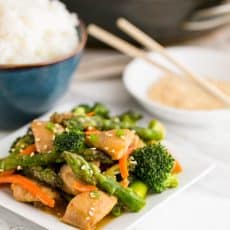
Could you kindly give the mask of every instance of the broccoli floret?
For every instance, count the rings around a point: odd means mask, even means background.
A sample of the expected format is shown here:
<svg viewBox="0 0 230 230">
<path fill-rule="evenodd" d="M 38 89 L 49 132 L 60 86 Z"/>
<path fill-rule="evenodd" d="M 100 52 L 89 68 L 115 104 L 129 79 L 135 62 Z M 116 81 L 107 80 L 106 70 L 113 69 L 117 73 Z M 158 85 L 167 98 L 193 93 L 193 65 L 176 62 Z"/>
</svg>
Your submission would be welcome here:
<svg viewBox="0 0 230 230">
<path fill-rule="evenodd" d="M 137 163 L 134 172 L 135 176 L 139 178 L 139 179 L 147 184 L 152 191 L 158 193 L 162 192 L 168 188 L 176 187 L 178 184 L 177 178 L 173 175 L 171 173 L 173 167 L 175 162 L 174 158 L 170 154 L 165 147 L 159 143 L 155 144 L 148 145 L 142 148 L 136 149 L 132 155 Z"/>
<path fill-rule="evenodd" d="M 85 136 L 84 135 L 82 132 L 75 132 L 71 131 L 69 132 L 64 132 L 56 136 L 54 141 L 54 145 L 55 151 L 60 152 L 60 153 L 65 151 L 76 152 L 76 153 L 84 149 L 85 143 L 84 145 L 85 140 Z"/>
</svg>

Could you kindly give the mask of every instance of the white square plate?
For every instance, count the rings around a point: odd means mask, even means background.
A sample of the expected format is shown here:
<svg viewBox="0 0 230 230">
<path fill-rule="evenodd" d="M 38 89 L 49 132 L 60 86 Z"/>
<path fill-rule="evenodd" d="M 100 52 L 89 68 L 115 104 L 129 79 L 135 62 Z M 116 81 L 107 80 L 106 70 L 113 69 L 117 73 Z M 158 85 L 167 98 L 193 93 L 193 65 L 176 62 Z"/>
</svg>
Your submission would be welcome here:
<svg viewBox="0 0 230 230">
<path fill-rule="evenodd" d="M 127 230 L 132 228 L 146 217 L 151 214 L 152 210 L 158 207 L 177 194 L 196 182 L 202 177 L 211 171 L 214 167 L 214 165 L 210 159 L 203 157 L 201 153 L 195 148 L 194 148 L 189 144 L 184 143 L 179 145 L 178 143 L 174 144 L 166 141 L 165 144 L 170 150 L 173 154 L 181 163 L 183 167 L 184 171 L 179 177 L 180 184 L 178 188 L 169 190 L 161 194 L 154 195 L 150 195 L 147 199 L 147 204 L 144 209 L 137 213 L 129 213 L 125 214 L 118 218 L 114 218 L 114 220 L 110 222 L 103 226 L 103 230 L 115 230 L 120 229 Z M 18 202 L 13 199 L 9 189 L 0 189 L 0 205 L 24 217 L 37 224 L 50 230 L 57 230 L 61 229 L 70 230 L 76 229 L 61 222 L 55 217 L 39 210 L 30 205 Z M 0 141 L 0 150 L 1 148 L 0 158 L 6 155 L 11 145 L 15 138 L 24 134 L 27 127 L 23 127 L 12 134 L 5 138 Z M 55 111 L 65 111 L 72 107 L 70 106 L 65 106 L 58 109 Z"/>
</svg>

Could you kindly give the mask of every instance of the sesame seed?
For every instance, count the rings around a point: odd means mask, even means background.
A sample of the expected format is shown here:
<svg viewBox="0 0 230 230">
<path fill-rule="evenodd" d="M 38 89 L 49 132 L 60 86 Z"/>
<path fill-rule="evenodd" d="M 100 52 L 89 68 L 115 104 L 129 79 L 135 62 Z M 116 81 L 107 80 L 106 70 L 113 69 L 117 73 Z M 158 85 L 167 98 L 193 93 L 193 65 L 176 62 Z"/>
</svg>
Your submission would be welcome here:
<svg viewBox="0 0 230 230">
<path fill-rule="evenodd" d="M 81 118 L 80 117 L 79 122 L 83 123 L 85 121 L 83 120 L 85 119 Z"/>
<path fill-rule="evenodd" d="M 96 196 L 95 192 L 90 192 L 90 196 L 91 198 L 95 198 Z"/>
<path fill-rule="evenodd" d="M 89 216 L 93 216 L 94 214 L 94 212 L 90 210 L 89 212 Z"/>
<path fill-rule="evenodd" d="M 130 160 L 133 161 L 134 159 L 134 157 L 132 156 L 130 156 Z"/>
<path fill-rule="evenodd" d="M 29 155 L 32 157 L 36 154 L 33 152 Z"/>
<path fill-rule="evenodd" d="M 112 137 L 114 135 L 112 133 L 106 132 L 105 135 L 109 137 Z"/>
<path fill-rule="evenodd" d="M 90 126 L 89 125 L 88 130 L 93 130 L 93 128 L 94 127 Z"/>
<path fill-rule="evenodd" d="M 17 170 L 21 170 L 22 168 L 19 164 L 17 167 Z"/>
<path fill-rule="evenodd" d="M 55 140 L 55 135 L 53 135 L 52 138 L 52 140 Z"/>
<path fill-rule="evenodd" d="M 106 146 L 103 148 L 108 151 L 110 149 Z"/>
<path fill-rule="evenodd" d="M 114 153 L 115 153 L 115 149 L 112 149 L 111 152 Z"/>
<path fill-rule="evenodd" d="M 96 150 L 96 148 L 94 147 L 89 148 L 92 150 Z"/>
<path fill-rule="evenodd" d="M 91 211 L 95 211 L 95 208 L 93 207 L 90 208 Z"/>
<path fill-rule="evenodd" d="M 86 218 L 86 221 L 89 221 L 90 219 L 90 217 L 88 215 Z"/>
<path fill-rule="evenodd" d="M 125 136 L 123 136 L 119 137 L 123 140 L 125 140 Z"/>
<path fill-rule="evenodd" d="M 43 146 L 46 151 L 48 147 L 49 146 L 45 145 Z"/>
<path fill-rule="evenodd" d="M 81 168 L 81 170 L 85 170 L 87 168 L 86 165 L 82 165 Z"/>
<path fill-rule="evenodd" d="M 1 169 L 0 168 L 0 172 L 3 172 L 5 170 Z"/>
<path fill-rule="evenodd" d="M 36 142 L 40 142 L 40 138 L 36 138 L 35 140 Z"/>
</svg>

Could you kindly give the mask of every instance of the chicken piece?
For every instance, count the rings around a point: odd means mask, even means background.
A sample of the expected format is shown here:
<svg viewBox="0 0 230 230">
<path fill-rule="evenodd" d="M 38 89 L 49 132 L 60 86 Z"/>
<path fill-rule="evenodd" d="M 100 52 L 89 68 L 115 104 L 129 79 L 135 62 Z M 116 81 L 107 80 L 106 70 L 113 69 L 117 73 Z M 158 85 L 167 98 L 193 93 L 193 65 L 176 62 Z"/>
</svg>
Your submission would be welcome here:
<svg viewBox="0 0 230 230">
<path fill-rule="evenodd" d="M 101 220 L 108 214 L 109 214 L 112 209 L 116 204 L 117 202 L 117 198 L 113 196 L 110 196 L 105 193 L 101 191 L 97 191 L 93 192 L 87 192 L 81 193 L 71 200 L 69 204 L 68 205 L 63 218 L 61 219 L 65 222 L 74 226 L 78 227 L 83 230 L 90 230 L 95 229 L 96 224 Z"/>
<path fill-rule="evenodd" d="M 135 144 L 136 149 L 137 148 L 143 145 L 143 143 L 139 138 L 133 131 L 127 129 L 124 129 L 120 130 L 99 131 L 98 131 L 87 134 L 86 139 L 88 143 L 89 144 L 101 150 L 106 152 L 109 156 L 110 155 L 113 160 L 118 160 L 127 152 L 129 147 Z"/>
<path fill-rule="evenodd" d="M 70 166 L 66 165 L 63 165 L 60 170 L 59 174 L 60 176 L 63 181 L 64 185 L 63 190 L 67 193 L 71 194 L 76 195 L 79 193 L 74 187 L 74 185 L 73 187 L 74 183 L 78 180 L 77 179 L 74 174 Z"/>
<path fill-rule="evenodd" d="M 47 152 L 52 150 L 53 146 L 54 137 L 54 133 L 51 131 L 46 127 L 47 123 L 47 122 L 42 121 L 34 120 L 31 125 L 32 131 L 35 138 L 35 142 L 36 150 L 39 152 Z"/>
<path fill-rule="evenodd" d="M 50 118 L 52 122 L 60 124 L 63 124 L 61 123 L 65 120 L 67 120 L 73 117 L 75 115 L 72 113 L 55 113 L 50 117 L 52 118 Z"/>
<path fill-rule="evenodd" d="M 138 137 L 140 136 L 135 135 L 134 139 L 132 144 L 133 150 L 135 149 L 144 147 L 144 142 Z"/>
<path fill-rule="evenodd" d="M 35 202 L 39 202 L 39 199 L 33 195 L 29 192 L 19 185 L 15 184 L 11 184 L 11 189 L 13 193 L 13 197 L 18 201 L 23 202 L 30 202 L 28 203 Z M 50 198 L 54 199 L 55 200 L 59 200 L 60 198 L 59 193 L 58 193 L 52 189 L 48 187 L 41 185 L 39 185 L 44 192 L 50 196 Z M 39 183 L 35 182 L 33 182 L 37 184 Z"/>
</svg>

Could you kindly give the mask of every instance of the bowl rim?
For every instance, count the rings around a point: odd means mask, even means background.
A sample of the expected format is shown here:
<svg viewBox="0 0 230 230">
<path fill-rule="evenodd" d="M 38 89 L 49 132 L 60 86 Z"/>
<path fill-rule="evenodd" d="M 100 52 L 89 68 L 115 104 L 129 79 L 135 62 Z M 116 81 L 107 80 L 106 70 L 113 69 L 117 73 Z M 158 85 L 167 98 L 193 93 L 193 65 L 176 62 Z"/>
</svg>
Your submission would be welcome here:
<svg viewBox="0 0 230 230">
<path fill-rule="evenodd" d="M 84 22 L 81 19 L 80 22 L 78 26 L 79 29 L 80 27 L 81 39 L 81 40 L 77 47 L 69 54 L 67 54 L 61 57 L 58 57 L 49 61 L 35 63 L 21 64 L 0 64 L 0 71 L 3 70 L 13 70 L 26 69 L 40 67 L 44 67 L 50 65 L 57 64 L 61 62 L 65 61 L 73 57 L 79 52 L 83 50 L 86 44 L 88 36 Z"/>
<path fill-rule="evenodd" d="M 162 110 L 173 113 L 179 115 L 185 114 L 196 115 L 205 115 L 212 114 L 217 115 L 215 114 L 230 112 L 230 110 L 227 108 L 209 110 L 199 109 L 195 110 L 191 110 L 180 108 L 176 108 L 153 101 L 149 99 L 146 95 L 144 96 L 141 94 L 135 94 L 131 88 L 129 82 L 129 78 L 128 73 L 129 69 L 134 67 L 139 58 L 134 58 L 136 59 L 131 60 L 126 66 L 123 72 L 123 76 L 122 77 L 123 83 L 126 89 L 132 96 L 140 101 L 147 104 L 153 108 Z M 170 51 L 178 50 L 179 52 L 184 51 L 184 49 L 193 51 L 198 52 L 202 51 L 206 52 L 215 53 L 218 55 L 225 56 L 227 59 L 227 53 L 221 50 L 218 50 L 206 47 L 200 47 L 189 45 L 183 45 L 179 46 L 170 46 L 166 48 Z M 153 52 L 149 52 L 149 55 L 153 54 Z"/>
</svg>

